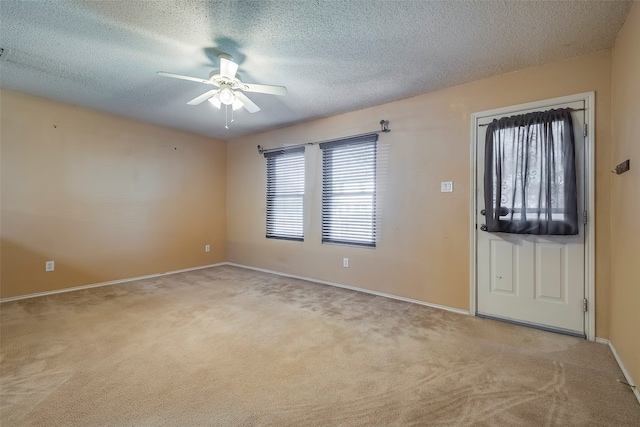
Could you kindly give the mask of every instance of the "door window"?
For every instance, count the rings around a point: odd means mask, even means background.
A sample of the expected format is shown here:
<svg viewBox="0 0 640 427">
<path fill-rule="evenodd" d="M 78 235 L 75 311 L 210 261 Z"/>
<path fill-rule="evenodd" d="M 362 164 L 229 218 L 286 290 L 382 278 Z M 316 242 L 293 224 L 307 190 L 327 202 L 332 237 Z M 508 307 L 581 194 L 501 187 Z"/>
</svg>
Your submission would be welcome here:
<svg viewBox="0 0 640 427">
<path fill-rule="evenodd" d="M 495 119 L 487 127 L 485 151 L 485 211 L 487 231 L 523 234 L 550 235 L 569 235 L 578 234 L 577 195 L 575 157 L 575 147 L 571 109 L 565 108 Z"/>
</svg>

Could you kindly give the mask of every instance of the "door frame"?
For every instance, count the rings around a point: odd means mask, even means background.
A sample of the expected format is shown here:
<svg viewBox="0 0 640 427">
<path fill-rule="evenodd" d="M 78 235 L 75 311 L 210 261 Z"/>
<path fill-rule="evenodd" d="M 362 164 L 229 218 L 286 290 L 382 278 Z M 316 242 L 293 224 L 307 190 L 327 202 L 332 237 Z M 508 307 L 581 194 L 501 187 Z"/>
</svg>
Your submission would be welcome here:
<svg viewBox="0 0 640 427">
<path fill-rule="evenodd" d="M 471 114 L 471 144 L 470 169 L 471 173 L 470 194 L 471 199 L 470 208 L 470 240 L 471 244 L 470 257 L 470 314 L 474 316 L 477 314 L 477 232 L 477 200 L 478 182 L 476 178 L 477 168 L 477 132 L 479 120 L 496 115 L 515 115 L 518 111 L 549 107 L 550 105 L 580 101 L 585 101 L 585 113 L 586 135 L 584 139 L 585 147 L 585 202 L 587 214 L 587 221 L 584 238 L 585 250 L 585 296 L 588 302 L 588 308 L 585 314 L 585 338 L 593 342 L 596 338 L 595 333 L 595 308 L 596 304 L 595 295 L 595 175 L 595 91 L 548 99 L 478 112 Z"/>
</svg>

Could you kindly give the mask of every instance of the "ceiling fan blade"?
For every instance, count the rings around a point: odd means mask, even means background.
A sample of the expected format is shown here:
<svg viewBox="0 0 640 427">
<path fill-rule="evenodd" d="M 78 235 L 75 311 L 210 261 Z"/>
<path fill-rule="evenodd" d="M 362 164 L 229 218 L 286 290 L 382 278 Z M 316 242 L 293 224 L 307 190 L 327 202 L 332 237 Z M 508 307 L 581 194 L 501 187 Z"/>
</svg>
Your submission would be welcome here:
<svg viewBox="0 0 640 427">
<path fill-rule="evenodd" d="M 221 54 L 219 57 L 220 59 L 220 75 L 229 79 L 234 79 L 238 69 L 238 64 L 232 61 L 228 55 Z"/>
<path fill-rule="evenodd" d="M 204 79 L 193 77 L 175 74 L 162 71 L 157 72 L 157 74 L 161 76 L 179 79 L 197 82 L 207 84 L 212 84 L 212 82 L 206 79 Z"/>
<path fill-rule="evenodd" d="M 209 91 L 195 98 L 187 103 L 189 105 L 198 105 L 203 102 L 207 100 L 213 96 L 217 93 L 217 90 L 213 90 Z"/>
<path fill-rule="evenodd" d="M 252 101 L 245 95 L 241 92 L 236 90 L 235 94 L 238 99 L 243 102 L 244 106 L 247 110 L 248 112 L 253 113 L 260 111 L 260 108 Z"/>
<path fill-rule="evenodd" d="M 286 87 L 282 86 L 269 85 L 253 84 L 249 84 L 243 83 L 243 88 L 241 89 L 250 92 L 262 93 L 266 94 L 279 95 L 281 96 L 286 95 L 287 92 Z"/>
</svg>

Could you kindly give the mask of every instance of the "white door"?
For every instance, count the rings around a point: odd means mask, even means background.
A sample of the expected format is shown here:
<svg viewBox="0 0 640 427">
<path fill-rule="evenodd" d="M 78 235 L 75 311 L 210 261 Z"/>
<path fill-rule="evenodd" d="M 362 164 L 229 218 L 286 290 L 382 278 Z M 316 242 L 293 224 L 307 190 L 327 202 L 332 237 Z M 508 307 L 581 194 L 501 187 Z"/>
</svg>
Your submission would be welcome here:
<svg viewBox="0 0 640 427">
<path fill-rule="evenodd" d="M 585 121 L 584 101 L 552 105 L 525 111 L 520 111 L 479 119 L 477 131 L 477 213 L 476 217 L 477 249 L 476 254 L 477 270 L 477 314 L 583 336 L 585 332 L 585 316 L 583 303 L 585 295 L 585 227 L 581 224 L 578 235 L 562 236 L 547 236 L 501 233 L 489 233 L 480 229 L 485 220 L 481 213 L 484 208 L 484 150 L 486 127 L 482 124 L 487 124 L 496 118 L 535 111 L 543 111 L 553 108 L 571 108 L 575 110 L 572 114 L 575 140 L 579 219 L 585 208 L 585 155 L 583 129 Z"/>
</svg>

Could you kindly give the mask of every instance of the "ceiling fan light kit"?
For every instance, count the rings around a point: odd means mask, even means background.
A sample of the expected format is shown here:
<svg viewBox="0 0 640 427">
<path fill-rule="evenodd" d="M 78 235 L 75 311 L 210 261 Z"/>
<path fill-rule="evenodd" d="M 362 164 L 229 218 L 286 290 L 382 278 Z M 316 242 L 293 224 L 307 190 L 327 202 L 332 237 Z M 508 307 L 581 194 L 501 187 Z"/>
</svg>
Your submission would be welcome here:
<svg viewBox="0 0 640 427">
<path fill-rule="evenodd" d="M 234 111 L 239 109 L 243 107 L 244 107 L 244 103 L 239 99 L 236 98 L 234 102 L 233 102 L 231 106 Z"/>
<path fill-rule="evenodd" d="M 220 72 L 216 73 L 215 71 L 210 74 L 209 79 L 205 79 L 175 74 L 161 71 L 156 74 L 162 76 L 196 82 L 215 86 L 220 89 L 213 89 L 195 98 L 187 103 L 189 105 L 198 105 L 207 100 L 214 106 L 220 110 L 223 104 L 227 109 L 230 105 L 234 111 L 244 107 L 249 113 L 254 113 L 260 110 L 258 106 L 246 96 L 243 92 L 251 92 L 282 96 L 286 95 L 286 87 L 280 86 L 242 83 L 236 76 L 239 67 L 237 63 L 233 62 L 230 56 L 226 54 L 219 54 L 218 57 L 220 61 Z"/>
<path fill-rule="evenodd" d="M 220 89 L 219 96 L 221 103 L 227 105 L 232 105 L 234 102 L 236 98 L 234 92 L 229 87 L 225 86 Z"/>
<path fill-rule="evenodd" d="M 220 98 L 219 93 L 217 93 L 212 97 L 207 100 L 214 106 L 219 109 L 221 108 L 221 103 L 222 105 Z"/>
</svg>

